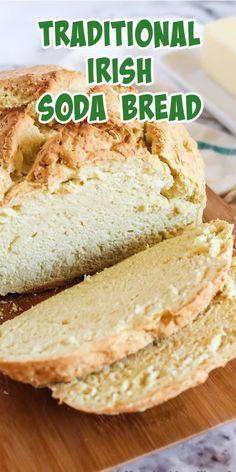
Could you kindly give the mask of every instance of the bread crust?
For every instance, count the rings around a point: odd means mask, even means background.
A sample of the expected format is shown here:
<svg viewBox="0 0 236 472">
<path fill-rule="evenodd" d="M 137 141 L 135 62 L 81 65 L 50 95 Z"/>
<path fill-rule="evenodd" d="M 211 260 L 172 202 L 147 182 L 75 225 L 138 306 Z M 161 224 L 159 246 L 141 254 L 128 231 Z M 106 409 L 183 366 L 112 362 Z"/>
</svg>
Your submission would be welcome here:
<svg viewBox="0 0 236 472">
<path fill-rule="evenodd" d="M 216 275 L 215 279 L 210 282 L 196 294 L 194 298 L 174 313 L 169 314 L 165 314 L 158 324 L 153 323 L 145 327 L 146 330 L 121 333 L 115 337 L 107 339 L 104 341 L 94 342 L 86 348 L 75 351 L 71 354 L 63 356 L 48 359 L 46 358 L 39 361 L 8 361 L 0 358 L 0 370 L 11 378 L 37 386 L 45 385 L 50 383 L 67 382 L 76 377 L 78 378 L 86 376 L 91 372 L 95 372 L 101 369 L 103 365 L 111 363 L 128 355 L 136 352 L 144 347 L 155 339 L 171 335 L 194 319 L 199 313 L 205 310 L 213 298 L 223 286 L 226 278 L 230 263 L 230 260 Z"/>
<path fill-rule="evenodd" d="M 109 415 L 117 415 L 123 413 L 131 413 L 142 412 L 148 409 L 163 403 L 177 396 L 190 388 L 193 388 L 205 382 L 209 376 L 211 371 L 217 368 L 223 367 L 236 356 L 236 350 L 232 353 L 231 351 L 226 358 L 222 358 L 221 363 L 210 364 L 207 369 L 196 371 L 183 382 L 179 381 L 173 382 L 159 391 L 156 391 L 154 394 L 133 403 L 125 404 L 117 404 L 115 408 L 110 408 L 106 407 L 98 409 L 89 408 L 85 408 L 81 405 L 77 406 L 75 402 L 70 402 L 66 396 L 61 395 L 59 402 L 59 404 L 65 403 L 73 408 L 87 413 Z M 54 394 L 53 386 L 50 386 L 52 393 L 52 397 L 58 400 L 58 395 Z"/>
<path fill-rule="evenodd" d="M 132 396 L 126 397 L 127 401 L 115 401 L 116 405 L 108 407 L 108 405 L 96 406 L 91 402 L 89 406 L 85 407 L 80 401 L 76 404 L 76 398 L 71 399 L 67 392 L 67 388 L 66 384 L 58 385 L 49 385 L 52 392 L 52 396 L 57 399 L 60 404 L 64 402 L 75 409 L 89 413 L 113 415 L 124 413 L 140 412 L 155 406 L 175 397 L 186 390 L 194 387 L 206 381 L 211 371 L 219 367 L 223 367 L 236 356 L 236 343 L 234 342 L 235 326 L 234 320 L 235 316 L 236 300 L 228 290 L 226 285 L 222 294 L 214 299 L 207 310 L 199 316 L 199 327 L 194 331 L 194 326 L 187 327 L 187 332 L 181 333 L 181 339 L 177 344 L 177 350 L 183 347 L 185 338 L 192 335 L 192 329 L 194 333 L 193 339 L 198 342 L 198 337 L 203 337 L 206 332 L 206 340 L 211 332 L 210 325 L 208 334 L 208 323 L 213 325 L 213 329 L 212 333 L 213 339 L 220 331 L 220 337 L 225 335 L 225 347 L 220 350 L 216 356 L 211 356 L 197 365 L 194 370 L 190 362 L 189 367 L 182 377 L 175 375 L 167 385 L 154 389 L 148 394 L 142 396 L 142 391 L 140 391 L 140 398 L 132 399 Z M 232 261 L 230 275 L 235 282 L 236 278 L 235 265 L 235 257 Z M 166 357 L 170 356 L 176 344 L 172 342 L 172 347 L 166 350 Z M 214 317 L 214 306 L 217 306 L 218 318 L 218 322 Z M 186 354 L 192 354 L 189 350 L 188 343 L 188 339 L 186 339 Z M 136 360 L 136 366 L 139 366 L 140 357 L 142 358 L 142 352 Z M 216 321 L 217 328 L 216 333 L 214 333 L 214 327 Z M 227 328 L 230 325 L 231 327 L 230 334 Z M 165 342 L 162 345 L 165 351 Z M 158 370 L 158 364 L 156 361 L 155 364 Z M 202 329 L 207 330 L 202 334 Z M 194 323 L 198 324 L 198 318 Z M 181 370 L 181 358 L 179 364 Z M 228 313 L 230 313 L 230 317 L 228 319 Z M 125 370 L 126 365 L 122 366 Z M 154 348 L 150 346 L 151 351 Z"/>
<path fill-rule="evenodd" d="M 32 67 L 20 69 L 4 71 L 0 72 L 0 108 L 11 107 L 30 103 L 31 101 L 35 101 L 44 93 L 49 92 L 55 94 L 74 86 L 84 90 L 86 86 L 85 77 L 80 72 L 64 69 L 59 66 L 51 65 L 37 65 Z"/>
<path fill-rule="evenodd" d="M 0 147 L 1 151 L 0 160 L 0 165 L 6 168 L 11 172 L 14 170 L 13 154 L 18 143 L 19 138 L 19 134 L 21 134 L 21 128 L 33 125 L 33 121 L 31 117 L 27 116 L 26 107 L 24 106 L 13 108 L 7 108 L 0 110 Z"/>
<path fill-rule="evenodd" d="M 44 139 L 35 125 L 33 120 L 27 112 L 27 107 L 23 104 L 22 106 L 11 108 L 5 108 L 0 111 L 0 187 L 0 201 L 17 180 L 22 180 L 24 171 L 24 162 L 22 149 L 28 147 L 30 151 L 32 138 L 34 140 L 33 147 L 36 151 L 44 141 Z M 25 152 L 27 155 L 27 150 Z"/>
<path fill-rule="evenodd" d="M 125 123 L 121 122 L 119 112 L 119 94 L 126 91 L 135 90 L 131 87 L 126 88 L 119 86 L 100 85 L 87 90 L 89 94 L 103 92 L 106 97 L 109 119 L 108 123 L 96 124 L 90 124 L 85 121 L 79 124 L 71 123 L 64 125 L 53 123 L 45 129 L 42 125 L 38 123 L 35 111 L 35 102 L 42 93 L 49 92 L 55 94 L 62 90 L 86 91 L 85 77 L 78 72 L 66 70 L 56 66 L 37 66 L 27 69 L 20 69 L 13 71 L 5 71 L 0 74 L 0 108 L 6 108 L 2 113 L 12 117 L 9 132 L 13 140 L 6 147 L 4 156 L 0 157 L 0 185 L 4 185 L 4 191 L 0 199 L 0 206 L 9 205 L 15 199 L 21 199 L 33 192 L 52 192 L 55 187 L 66 180 L 73 178 L 74 172 L 83 165 L 90 165 L 105 160 L 144 159 L 153 156 L 163 161 L 168 165 L 175 180 L 179 179 L 178 190 L 182 195 L 196 200 L 203 208 L 205 204 L 204 171 L 203 161 L 195 143 L 181 124 L 157 123 L 140 123 L 136 121 Z M 30 125 L 37 126 L 39 130 L 44 136 L 46 142 L 36 154 L 31 167 L 26 175 L 21 174 L 16 182 L 11 182 L 10 177 L 11 170 L 14 165 L 11 149 L 12 142 L 20 143 L 20 137 L 16 131 L 23 119 L 25 128 Z M 6 140 L 7 132 L 1 132 L 0 126 L 0 142 Z M 54 136 L 48 137 L 48 129 L 54 130 Z M 14 125 L 13 118 L 17 121 Z M 7 112 L 10 108 L 14 109 Z"/>
</svg>

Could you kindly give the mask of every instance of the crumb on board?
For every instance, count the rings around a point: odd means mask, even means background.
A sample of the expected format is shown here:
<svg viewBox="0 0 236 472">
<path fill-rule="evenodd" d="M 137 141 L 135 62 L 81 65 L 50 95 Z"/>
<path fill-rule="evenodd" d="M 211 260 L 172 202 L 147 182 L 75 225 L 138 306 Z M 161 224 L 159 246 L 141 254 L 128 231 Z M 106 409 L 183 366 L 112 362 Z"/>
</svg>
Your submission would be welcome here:
<svg viewBox="0 0 236 472">
<path fill-rule="evenodd" d="M 11 310 L 13 312 L 17 312 L 18 310 L 18 309 L 17 305 L 13 302 Z"/>
</svg>

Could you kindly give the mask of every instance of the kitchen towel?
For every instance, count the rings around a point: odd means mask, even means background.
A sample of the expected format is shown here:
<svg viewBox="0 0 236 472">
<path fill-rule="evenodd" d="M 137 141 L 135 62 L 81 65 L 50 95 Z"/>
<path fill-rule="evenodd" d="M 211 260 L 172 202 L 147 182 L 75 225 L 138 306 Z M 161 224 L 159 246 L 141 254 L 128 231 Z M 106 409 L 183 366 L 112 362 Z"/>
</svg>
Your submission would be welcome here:
<svg viewBox="0 0 236 472">
<path fill-rule="evenodd" d="M 207 183 L 215 192 L 219 194 L 230 204 L 236 208 L 236 137 L 221 131 L 216 128 L 211 128 L 197 122 L 188 123 L 187 127 L 190 133 L 197 142 L 200 151 L 204 159 L 206 167 L 206 179 Z"/>
</svg>

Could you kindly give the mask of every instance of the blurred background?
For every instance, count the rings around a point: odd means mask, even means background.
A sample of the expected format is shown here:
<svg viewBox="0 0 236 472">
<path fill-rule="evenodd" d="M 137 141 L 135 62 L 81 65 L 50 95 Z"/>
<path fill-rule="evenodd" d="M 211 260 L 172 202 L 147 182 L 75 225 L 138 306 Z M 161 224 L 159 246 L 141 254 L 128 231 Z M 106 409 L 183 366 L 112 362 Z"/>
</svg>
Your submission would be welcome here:
<svg viewBox="0 0 236 472">
<path fill-rule="evenodd" d="M 0 64 L 1 68 L 11 65 L 32 64 L 36 62 L 42 63 L 49 60 L 59 62 L 63 61 L 67 62 L 68 51 L 64 49 L 62 50 L 42 50 L 40 43 L 40 36 L 35 24 L 38 19 L 49 18 L 97 18 L 101 19 L 110 18 L 132 18 L 147 17 L 151 18 L 172 17 L 179 17 L 194 18 L 201 24 L 205 24 L 215 19 L 233 15 L 236 15 L 236 1 L 149 1 L 145 0 L 125 1 L 72 1 L 68 0 L 62 1 L 11 1 L 7 0 L 5 1 L 0 1 Z"/>
</svg>

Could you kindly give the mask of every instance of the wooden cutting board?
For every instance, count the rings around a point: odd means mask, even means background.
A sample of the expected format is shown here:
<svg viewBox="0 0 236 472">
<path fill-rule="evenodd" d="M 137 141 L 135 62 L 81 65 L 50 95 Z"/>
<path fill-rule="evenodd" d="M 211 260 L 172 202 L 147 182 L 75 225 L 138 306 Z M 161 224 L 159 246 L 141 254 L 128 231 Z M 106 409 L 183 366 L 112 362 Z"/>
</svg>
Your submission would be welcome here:
<svg viewBox="0 0 236 472">
<path fill-rule="evenodd" d="M 174 399 L 143 413 L 110 417 L 90 415 L 77 412 L 66 406 L 60 406 L 51 398 L 50 391 L 46 389 L 37 390 L 29 386 L 14 382 L 4 376 L 0 376 L 0 472 L 86 472 L 103 470 L 151 452 L 201 432 L 236 417 L 236 360 L 227 365 L 224 369 L 219 369 L 212 373 L 205 384 L 184 393 Z M 2 321 L 12 317 L 49 296 L 53 293 L 49 291 L 45 294 L 26 296 L 14 296 L 0 299 L 0 310 L 3 314 Z M 208 190 L 208 203 L 205 215 L 207 221 L 217 217 L 222 218 L 235 223 L 236 212 L 226 204 L 210 190 Z"/>
</svg>

